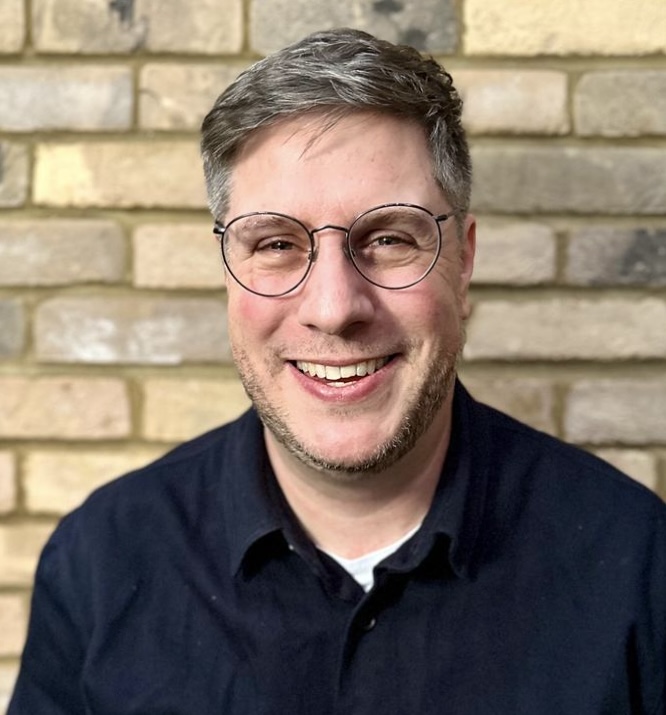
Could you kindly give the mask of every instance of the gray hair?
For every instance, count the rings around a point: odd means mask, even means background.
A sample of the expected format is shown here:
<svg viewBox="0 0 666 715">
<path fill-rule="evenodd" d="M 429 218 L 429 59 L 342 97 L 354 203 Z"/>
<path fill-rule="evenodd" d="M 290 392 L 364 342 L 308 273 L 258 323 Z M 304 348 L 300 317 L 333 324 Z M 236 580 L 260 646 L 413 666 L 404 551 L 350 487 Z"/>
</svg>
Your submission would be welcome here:
<svg viewBox="0 0 666 715">
<path fill-rule="evenodd" d="M 233 164 L 238 152 L 253 132 L 287 118 L 312 113 L 325 116 L 329 127 L 341 118 L 354 112 L 373 111 L 415 122 L 423 128 L 433 158 L 433 173 L 453 209 L 464 214 L 469 208 L 471 181 L 471 162 L 465 133 L 461 123 L 462 102 L 449 75 L 433 58 L 423 58 L 415 48 L 380 40 L 365 32 L 349 29 L 338 29 L 314 33 L 256 63 L 242 73 L 218 98 L 203 122 L 201 146 L 210 210 L 219 219 L 227 209 Z"/>
</svg>

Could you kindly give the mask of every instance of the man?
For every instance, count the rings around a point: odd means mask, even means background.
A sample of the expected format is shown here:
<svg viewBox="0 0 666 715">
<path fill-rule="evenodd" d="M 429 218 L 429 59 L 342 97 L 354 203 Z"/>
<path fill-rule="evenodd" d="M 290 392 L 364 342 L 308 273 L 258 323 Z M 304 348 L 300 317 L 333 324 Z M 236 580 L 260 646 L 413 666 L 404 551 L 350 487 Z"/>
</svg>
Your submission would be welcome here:
<svg viewBox="0 0 666 715">
<path fill-rule="evenodd" d="M 459 100 L 448 75 L 433 61 L 357 31 L 320 32 L 254 65 L 223 93 L 203 123 L 203 155 L 211 207 L 227 273 L 229 332 L 235 363 L 255 407 L 237 421 L 182 446 L 154 464 L 102 488 L 61 524 L 44 551 L 37 574 L 29 636 L 10 714 L 329 714 L 655 715 L 664 711 L 666 624 L 666 508 L 656 496 L 597 460 L 475 402 L 456 380 L 456 362 L 462 349 L 475 244 L 475 222 L 469 211 L 471 171 Z"/>
</svg>

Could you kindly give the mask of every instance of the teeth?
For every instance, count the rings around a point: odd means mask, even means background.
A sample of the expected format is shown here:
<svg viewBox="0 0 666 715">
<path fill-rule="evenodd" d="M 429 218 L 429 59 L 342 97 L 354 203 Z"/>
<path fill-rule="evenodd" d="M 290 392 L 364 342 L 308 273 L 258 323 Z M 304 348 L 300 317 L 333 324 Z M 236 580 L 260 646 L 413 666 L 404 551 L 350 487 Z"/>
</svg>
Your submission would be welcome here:
<svg viewBox="0 0 666 715">
<path fill-rule="evenodd" d="M 344 378 L 363 377 L 367 375 L 371 375 L 377 370 L 384 366 L 388 361 L 388 358 L 373 359 L 343 366 L 334 366 L 297 360 L 296 365 L 299 370 L 311 376 L 334 382 Z"/>
</svg>

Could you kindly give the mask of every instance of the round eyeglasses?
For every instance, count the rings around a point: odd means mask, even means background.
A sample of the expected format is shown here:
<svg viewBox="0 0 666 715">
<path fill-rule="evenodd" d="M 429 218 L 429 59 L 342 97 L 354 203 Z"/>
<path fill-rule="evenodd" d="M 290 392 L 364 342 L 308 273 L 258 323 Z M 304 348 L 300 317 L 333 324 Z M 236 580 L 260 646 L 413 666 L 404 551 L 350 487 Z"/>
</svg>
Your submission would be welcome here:
<svg viewBox="0 0 666 715">
<path fill-rule="evenodd" d="M 298 219 L 277 212 L 253 212 L 236 217 L 225 226 L 216 221 L 213 231 L 220 241 L 224 263 L 231 276 L 246 290 L 264 297 L 280 297 L 296 289 L 307 277 L 317 257 L 315 234 L 324 230 L 336 230 L 345 233 L 344 252 L 360 275 L 375 286 L 391 290 L 405 289 L 423 280 L 433 268 L 441 252 L 442 238 L 440 223 L 452 217 L 457 212 L 435 215 L 421 206 L 405 203 L 392 203 L 374 207 L 360 214 L 348 228 L 335 225 L 327 225 L 310 230 Z"/>
</svg>

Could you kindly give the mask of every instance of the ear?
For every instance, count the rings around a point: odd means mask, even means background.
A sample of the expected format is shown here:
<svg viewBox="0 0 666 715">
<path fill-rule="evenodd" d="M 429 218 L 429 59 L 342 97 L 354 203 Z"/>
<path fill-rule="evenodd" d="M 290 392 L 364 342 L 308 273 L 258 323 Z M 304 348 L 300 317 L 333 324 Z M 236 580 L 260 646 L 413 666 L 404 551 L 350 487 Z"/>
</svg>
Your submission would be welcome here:
<svg viewBox="0 0 666 715">
<path fill-rule="evenodd" d="M 465 319 L 469 318 L 471 311 L 471 305 L 469 299 L 469 289 L 473 271 L 476 246 L 476 219 L 472 214 L 468 214 L 465 219 L 463 227 L 463 233 L 460 248 L 460 284 L 461 312 L 461 317 Z"/>
</svg>

